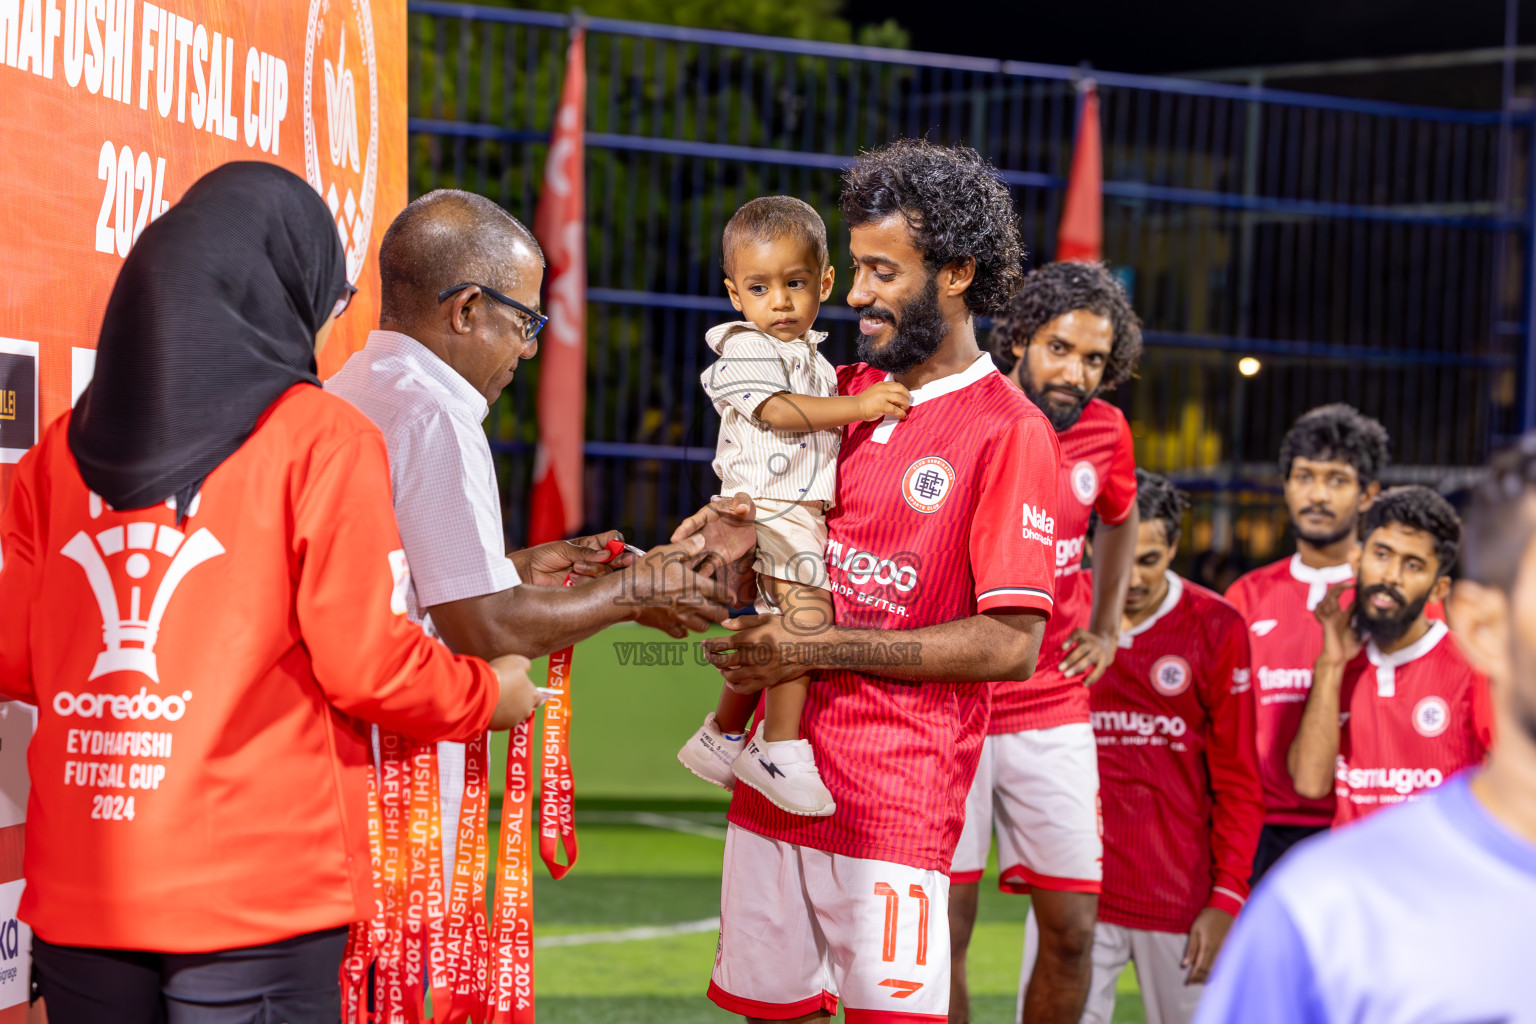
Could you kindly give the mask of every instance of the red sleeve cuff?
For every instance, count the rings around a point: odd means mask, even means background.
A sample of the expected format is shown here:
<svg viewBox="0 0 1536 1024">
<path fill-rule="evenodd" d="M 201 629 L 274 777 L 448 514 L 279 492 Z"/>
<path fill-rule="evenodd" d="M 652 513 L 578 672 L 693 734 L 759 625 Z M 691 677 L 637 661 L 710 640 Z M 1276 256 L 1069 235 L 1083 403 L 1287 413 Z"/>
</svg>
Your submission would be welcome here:
<svg viewBox="0 0 1536 1024">
<path fill-rule="evenodd" d="M 977 598 L 977 612 L 984 612 L 1008 609 L 1039 612 L 1049 619 L 1054 610 L 1054 601 L 1050 592 L 1037 587 L 1019 585 L 994 587 L 979 594 Z"/>
<path fill-rule="evenodd" d="M 1118 514 L 1114 516 L 1109 516 L 1100 514 L 1101 521 L 1110 526 L 1116 526 L 1120 525 L 1126 521 L 1135 505 L 1135 499 L 1133 495 L 1132 500 L 1126 504 L 1124 508 L 1120 510 Z"/>
<path fill-rule="evenodd" d="M 1222 886 L 1213 886 L 1205 907 L 1221 910 L 1236 917 L 1246 903 L 1246 894 L 1242 894 Z"/>
<path fill-rule="evenodd" d="M 499 678 L 487 662 L 477 657 L 455 654 L 456 669 L 469 669 L 474 675 L 471 701 L 475 704 L 472 714 L 461 722 L 450 726 L 451 734 L 442 738 L 454 742 L 467 742 L 487 733 L 500 696 Z"/>
</svg>

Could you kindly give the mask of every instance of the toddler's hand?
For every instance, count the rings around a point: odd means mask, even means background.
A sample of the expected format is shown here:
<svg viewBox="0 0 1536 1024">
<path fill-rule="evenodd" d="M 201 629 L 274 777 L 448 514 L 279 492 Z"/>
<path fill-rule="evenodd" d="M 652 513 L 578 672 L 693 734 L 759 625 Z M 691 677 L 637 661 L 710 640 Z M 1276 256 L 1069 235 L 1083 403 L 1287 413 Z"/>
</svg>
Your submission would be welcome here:
<svg viewBox="0 0 1536 1024">
<path fill-rule="evenodd" d="M 876 421 L 888 415 L 902 421 L 907 417 L 911 402 L 910 392 L 905 386 L 893 381 L 875 383 L 858 395 L 860 413 L 862 421 Z"/>
</svg>

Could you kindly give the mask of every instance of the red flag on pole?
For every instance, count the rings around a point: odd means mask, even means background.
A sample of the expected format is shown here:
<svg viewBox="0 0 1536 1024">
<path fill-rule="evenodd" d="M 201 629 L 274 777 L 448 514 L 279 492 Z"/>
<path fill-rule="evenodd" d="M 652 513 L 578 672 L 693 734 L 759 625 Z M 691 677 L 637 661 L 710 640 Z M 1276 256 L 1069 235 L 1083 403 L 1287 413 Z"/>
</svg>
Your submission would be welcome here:
<svg viewBox="0 0 1536 1024">
<path fill-rule="evenodd" d="M 539 441 L 536 454 L 529 534 L 529 545 L 561 539 L 578 532 L 583 519 L 582 491 L 586 356 L 585 351 L 586 281 L 584 185 L 584 103 L 585 99 L 584 30 L 578 27 L 572 34 L 564 84 L 546 163 L 544 184 L 533 228 L 547 259 L 549 322 L 540 337 L 541 372 L 538 393 Z"/>
<path fill-rule="evenodd" d="M 1070 173 L 1058 235 L 1056 259 L 1060 261 L 1095 261 L 1102 258 L 1103 223 L 1102 218 L 1102 160 L 1098 102 L 1095 83 L 1086 79 L 1082 85 L 1082 95 Z"/>
</svg>

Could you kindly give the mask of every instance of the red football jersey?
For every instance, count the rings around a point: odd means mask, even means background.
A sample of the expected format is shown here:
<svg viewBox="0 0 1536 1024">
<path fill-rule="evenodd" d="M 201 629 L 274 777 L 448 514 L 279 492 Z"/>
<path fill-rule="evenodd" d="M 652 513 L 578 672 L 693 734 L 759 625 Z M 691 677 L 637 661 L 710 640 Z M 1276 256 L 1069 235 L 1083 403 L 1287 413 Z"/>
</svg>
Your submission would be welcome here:
<svg viewBox="0 0 1536 1024">
<path fill-rule="evenodd" d="M 988 733 L 1000 734 L 1089 721 L 1089 696 L 1081 675 L 1072 679 L 1062 675 L 1058 666 L 1068 653 L 1061 648 L 1075 629 L 1088 627 L 1092 604 L 1092 577 L 1080 572 L 1091 513 L 1096 509 L 1101 519 L 1113 525 L 1124 521 L 1135 504 L 1136 490 L 1133 438 L 1122 411 L 1099 398 L 1089 401 L 1077 423 L 1058 435 L 1061 452 L 1055 555 L 1056 608 L 1043 637 L 1036 674 L 1028 681 L 999 682 L 993 685 L 993 711 Z"/>
<path fill-rule="evenodd" d="M 1128 928 L 1184 933 L 1207 905 L 1236 914 L 1248 897 L 1248 882 L 1263 820 L 1263 797 L 1254 745 L 1254 707 L 1246 630 L 1241 614 L 1214 593 L 1169 572 L 1169 593 L 1157 611 L 1133 630 L 1122 633 L 1116 659 L 1103 678 L 1091 688 L 1092 722 L 1097 739 L 1104 838 L 1103 880 L 1099 919 Z"/>
<path fill-rule="evenodd" d="M 1247 623 L 1254 675 L 1257 746 L 1266 807 L 1265 822 L 1280 825 L 1327 826 L 1334 818 L 1334 796 L 1312 801 L 1297 794 L 1287 765 L 1288 753 L 1300 725 L 1312 681 L 1313 666 L 1322 649 L 1322 628 L 1312 613 L 1330 585 L 1352 579 L 1351 567 L 1347 564 L 1318 569 L 1306 567 L 1298 554 L 1243 575 L 1228 590 L 1225 598 L 1242 613 Z"/>
<path fill-rule="evenodd" d="M 1442 622 L 1434 620 L 1423 638 L 1398 651 L 1385 655 L 1370 642 L 1345 668 L 1340 701 L 1341 732 L 1336 781 L 1335 827 L 1365 816 L 1382 807 L 1415 799 L 1462 769 L 1482 763 L 1491 744 L 1492 722 L 1488 680 L 1470 665 Z"/>
<path fill-rule="evenodd" d="M 1050 422 L 982 356 L 967 370 L 914 390 L 909 418 L 848 426 L 837 462 L 837 504 L 828 514 L 827 560 L 838 626 L 889 631 L 892 662 L 910 656 L 900 632 L 994 611 L 1051 612 L 1055 556 L 1054 528 L 1059 450 Z M 989 716 L 989 686 L 976 683 L 912 683 L 843 669 L 815 675 L 802 720 L 802 734 L 813 745 L 821 775 L 837 802 L 836 814 L 823 818 L 800 817 L 777 810 L 749 786 L 736 787 L 729 820 L 762 835 L 843 855 L 948 871 L 963 822 L 964 801 L 973 779 Z M 839 394 L 856 394 L 888 375 L 861 364 L 839 369 Z"/>
</svg>

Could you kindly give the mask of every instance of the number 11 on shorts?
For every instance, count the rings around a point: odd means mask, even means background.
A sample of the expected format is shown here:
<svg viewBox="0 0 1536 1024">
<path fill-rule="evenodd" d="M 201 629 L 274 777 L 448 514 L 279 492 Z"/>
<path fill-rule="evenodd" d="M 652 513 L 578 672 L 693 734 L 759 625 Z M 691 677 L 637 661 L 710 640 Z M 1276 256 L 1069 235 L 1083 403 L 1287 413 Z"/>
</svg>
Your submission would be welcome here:
<svg viewBox="0 0 1536 1024">
<path fill-rule="evenodd" d="M 882 961 L 895 962 L 900 913 L 901 894 L 888 883 L 876 882 L 873 895 L 884 898 L 885 904 L 882 950 Z M 930 921 L 930 898 L 920 885 L 912 884 L 907 895 L 918 902 L 918 930 L 915 961 L 916 966 L 927 966 L 928 933 Z M 923 983 L 889 978 L 877 984 L 897 990 L 891 994 L 895 998 L 906 998 L 923 987 Z"/>
</svg>

